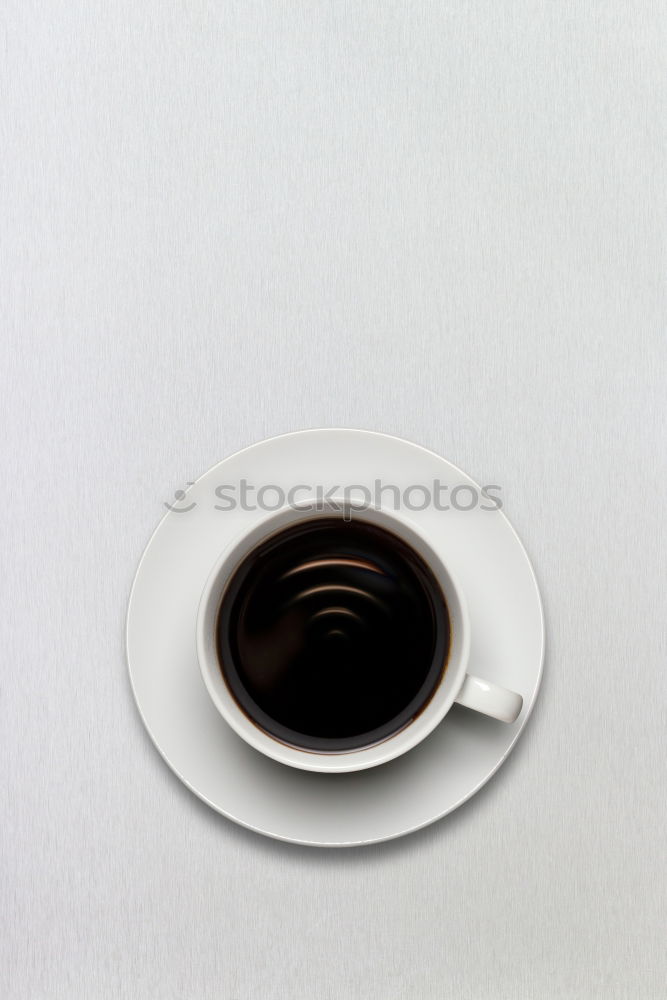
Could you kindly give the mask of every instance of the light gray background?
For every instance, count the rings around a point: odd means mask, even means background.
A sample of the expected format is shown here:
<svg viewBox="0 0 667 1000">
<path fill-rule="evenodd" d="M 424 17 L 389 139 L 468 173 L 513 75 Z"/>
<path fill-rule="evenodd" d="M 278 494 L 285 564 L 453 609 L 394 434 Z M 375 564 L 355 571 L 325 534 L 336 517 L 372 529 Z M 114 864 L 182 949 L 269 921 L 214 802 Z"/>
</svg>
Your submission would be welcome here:
<svg viewBox="0 0 667 1000">
<path fill-rule="evenodd" d="M 2 241 L 1 268 L 4 515 L 2 519 L 2 809 L 0 992 L 4 998 L 209 998 L 290 1000 L 662 997 L 661 880 L 664 875 L 664 611 L 659 576 L 665 557 L 662 415 L 665 116 L 665 7 L 648 3 L 113 2 L 8 0 L 0 13 Z M 379 429 L 416 440 L 456 462 L 480 482 L 502 483 L 506 509 L 533 559 L 546 603 L 548 652 L 542 695 L 522 740 L 501 773 L 459 812 L 410 839 L 363 850 L 332 852 L 294 848 L 241 831 L 196 800 L 166 768 L 141 727 L 126 676 L 122 630 L 128 593 L 140 553 L 172 493 L 222 457 L 266 435 L 327 423 Z"/>
</svg>

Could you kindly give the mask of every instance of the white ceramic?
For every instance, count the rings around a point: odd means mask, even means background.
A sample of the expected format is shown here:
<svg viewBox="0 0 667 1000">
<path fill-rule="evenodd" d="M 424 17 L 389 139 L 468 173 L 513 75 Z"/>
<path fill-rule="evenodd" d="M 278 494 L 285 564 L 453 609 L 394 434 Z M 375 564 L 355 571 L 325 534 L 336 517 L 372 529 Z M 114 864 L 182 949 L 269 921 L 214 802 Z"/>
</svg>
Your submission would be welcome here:
<svg viewBox="0 0 667 1000">
<path fill-rule="evenodd" d="M 298 432 L 260 442 L 231 456 L 205 473 L 160 521 L 141 558 L 132 589 L 127 615 L 127 647 L 130 681 L 141 718 L 158 751 L 180 780 L 209 806 L 240 825 L 270 837 L 301 844 L 334 847 L 368 844 L 399 837 L 428 825 L 460 806 L 483 786 L 507 758 L 525 727 L 537 698 L 542 672 L 544 629 L 539 590 L 525 550 L 502 511 L 439 512 L 428 510 L 409 514 L 415 530 L 423 533 L 454 575 L 467 600 L 470 627 L 469 671 L 523 695 L 523 709 L 514 724 L 501 723 L 454 703 L 444 719 L 418 746 L 381 766 L 334 775 L 289 768 L 256 751 L 237 735 L 217 711 L 202 679 L 197 658 L 196 621 L 203 588 L 222 551 L 250 529 L 262 512 L 215 510 L 215 487 L 245 478 L 258 483 L 371 482 L 376 476 L 399 485 L 438 479 L 449 488 L 462 483 L 477 489 L 475 482 L 442 457 L 415 444 L 388 435 L 347 429 L 323 429 Z"/>
<path fill-rule="evenodd" d="M 222 553 L 205 584 L 197 618 L 197 644 L 199 663 L 204 681 L 215 706 L 234 731 L 254 748 L 279 762 L 306 770 L 339 773 L 364 769 L 385 763 L 415 747 L 440 723 L 455 701 L 506 723 L 513 723 L 521 712 L 522 696 L 496 684 L 466 673 L 470 646 L 469 622 L 465 598 L 451 573 L 430 545 L 427 538 L 413 527 L 400 510 L 389 512 L 370 505 L 362 510 L 347 510 L 354 519 L 377 524 L 399 536 L 419 554 L 432 571 L 444 595 L 450 619 L 451 641 L 446 669 L 428 704 L 411 723 L 392 736 L 366 748 L 343 752 L 319 753 L 288 745 L 275 738 L 254 723 L 239 706 L 224 680 L 216 650 L 215 625 L 224 591 L 235 571 L 250 552 L 270 536 L 293 524 L 322 516 L 344 518 L 346 509 L 344 496 L 336 497 L 318 510 L 315 495 L 308 500 L 300 499 L 299 507 L 287 506 L 277 512 L 262 512 L 251 528 Z"/>
</svg>

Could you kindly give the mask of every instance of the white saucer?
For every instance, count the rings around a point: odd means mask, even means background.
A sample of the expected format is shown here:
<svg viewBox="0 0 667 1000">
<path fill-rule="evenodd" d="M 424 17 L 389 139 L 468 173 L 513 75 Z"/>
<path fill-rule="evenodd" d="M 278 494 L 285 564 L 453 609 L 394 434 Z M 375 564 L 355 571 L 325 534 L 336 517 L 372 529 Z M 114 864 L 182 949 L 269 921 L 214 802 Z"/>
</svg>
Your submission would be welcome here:
<svg viewBox="0 0 667 1000">
<path fill-rule="evenodd" d="M 439 479 L 443 485 L 466 484 L 479 490 L 473 480 L 439 456 L 412 443 L 386 435 L 352 429 L 320 429 L 293 433 L 261 442 L 226 459 L 205 473 L 160 522 L 140 561 L 130 599 L 127 621 L 127 651 L 131 683 L 142 720 L 163 758 L 187 786 L 214 809 L 247 828 L 281 840 L 317 846 L 354 846 L 400 837 L 436 821 L 466 801 L 494 774 L 513 748 L 533 708 L 541 679 L 544 645 L 543 613 L 536 580 L 523 546 L 501 510 L 426 510 L 409 514 L 454 571 L 468 599 L 472 638 L 469 671 L 521 693 L 525 702 L 517 722 L 509 726 L 455 705 L 437 729 L 419 747 L 388 763 L 368 770 L 336 775 L 297 770 L 272 761 L 245 744 L 221 718 L 207 694 L 197 663 L 195 627 L 199 599 L 208 574 L 222 549 L 254 522 L 255 511 L 217 510 L 216 487 L 239 483 L 242 478 L 255 485 L 276 484 L 286 490 L 297 483 L 332 486 L 373 483 L 377 479 L 403 488 Z"/>
</svg>

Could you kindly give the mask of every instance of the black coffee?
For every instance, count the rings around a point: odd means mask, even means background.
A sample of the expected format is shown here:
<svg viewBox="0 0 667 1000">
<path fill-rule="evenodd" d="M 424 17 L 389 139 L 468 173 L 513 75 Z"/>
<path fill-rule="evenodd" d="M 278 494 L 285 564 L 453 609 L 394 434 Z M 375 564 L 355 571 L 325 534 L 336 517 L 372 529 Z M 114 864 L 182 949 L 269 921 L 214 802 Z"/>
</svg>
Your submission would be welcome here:
<svg viewBox="0 0 667 1000">
<path fill-rule="evenodd" d="M 226 682 L 242 710 L 262 729 L 285 743 L 319 752 L 338 752 L 370 746 L 400 731 L 426 706 L 446 666 L 450 640 L 450 624 L 443 593 L 429 568 L 417 553 L 393 533 L 360 520 L 325 517 L 302 522 L 277 533 L 256 548 L 238 568 L 224 594 L 217 621 L 218 654 Z"/>
</svg>

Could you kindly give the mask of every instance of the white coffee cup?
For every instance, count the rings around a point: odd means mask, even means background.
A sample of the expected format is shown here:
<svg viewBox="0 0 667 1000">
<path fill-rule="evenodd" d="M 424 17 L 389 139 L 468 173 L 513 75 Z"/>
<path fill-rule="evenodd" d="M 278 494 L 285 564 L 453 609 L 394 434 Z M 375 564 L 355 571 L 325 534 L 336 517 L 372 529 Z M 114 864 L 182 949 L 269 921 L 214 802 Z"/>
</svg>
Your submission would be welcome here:
<svg viewBox="0 0 667 1000">
<path fill-rule="evenodd" d="M 197 622 L 197 651 L 202 677 L 212 701 L 224 719 L 240 737 L 257 750 L 279 762 L 302 769 L 323 772 L 345 772 L 364 769 L 386 762 L 408 751 L 429 735 L 456 702 L 505 723 L 515 722 L 524 703 L 520 694 L 467 673 L 470 642 L 470 628 L 464 596 L 452 574 L 421 533 L 399 512 L 388 512 L 372 506 L 350 512 L 340 499 L 334 498 L 324 508 L 308 501 L 263 516 L 245 533 L 221 553 L 207 580 L 200 601 Z M 258 545 L 281 530 L 310 518 L 347 517 L 351 515 L 357 520 L 364 520 L 390 531 L 404 541 L 424 560 L 440 586 L 450 618 L 450 643 L 446 668 L 427 704 L 416 717 L 396 733 L 376 744 L 353 750 L 330 752 L 317 752 L 286 744 L 264 730 L 241 709 L 225 680 L 217 650 L 216 623 L 226 587 L 239 566 Z"/>
</svg>

